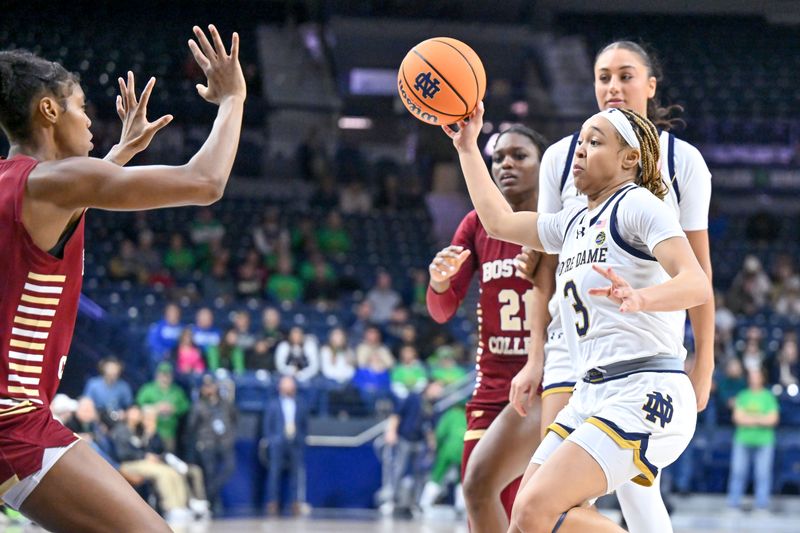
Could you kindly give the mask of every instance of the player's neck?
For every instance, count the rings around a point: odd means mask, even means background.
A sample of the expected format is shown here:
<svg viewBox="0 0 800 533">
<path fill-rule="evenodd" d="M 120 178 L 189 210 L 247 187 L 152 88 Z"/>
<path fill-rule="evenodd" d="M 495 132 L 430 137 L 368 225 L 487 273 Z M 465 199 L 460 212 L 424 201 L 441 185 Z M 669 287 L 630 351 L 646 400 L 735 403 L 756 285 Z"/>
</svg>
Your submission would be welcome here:
<svg viewBox="0 0 800 533">
<path fill-rule="evenodd" d="M 538 204 L 538 190 L 537 190 L 527 195 L 523 198 L 506 198 L 514 212 L 525 211 L 536 211 Z"/>
<path fill-rule="evenodd" d="M 605 187 L 596 193 L 587 195 L 588 205 L 588 209 L 591 211 L 602 204 L 611 196 L 622 187 L 634 182 L 632 178 L 624 178 L 621 180 L 614 180 Z"/>
<path fill-rule="evenodd" d="M 41 139 L 42 136 L 34 133 L 31 140 L 27 142 L 15 142 L 11 143 L 9 151 L 9 158 L 19 155 L 24 155 L 40 161 L 46 161 L 59 159 L 59 155 L 55 143 L 51 142 L 47 139 Z"/>
</svg>

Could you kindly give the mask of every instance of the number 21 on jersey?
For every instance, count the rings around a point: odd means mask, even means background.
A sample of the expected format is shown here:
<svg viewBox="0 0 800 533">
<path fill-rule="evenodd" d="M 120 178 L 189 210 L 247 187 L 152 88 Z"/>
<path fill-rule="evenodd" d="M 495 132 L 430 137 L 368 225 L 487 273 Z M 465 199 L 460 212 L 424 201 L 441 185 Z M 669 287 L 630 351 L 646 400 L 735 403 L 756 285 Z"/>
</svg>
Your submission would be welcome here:
<svg viewBox="0 0 800 533">
<path fill-rule="evenodd" d="M 503 331 L 529 331 L 533 328 L 532 317 L 527 311 L 524 322 L 520 316 L 520 311 L 522 308 L 529 309 L 533 303 L 533 289 L 526 290 L 524 294 L 520 296 L 518 292 L 512 289 L 504 289 L 498 293 L 498 300 L 501 305 L 500 312 L 500 326 Z"/>
<path fill-rule="evenodd" d="M 572 306 L 579 319 L 575 323 L 576 330 L 579 336 L 584 336 L 588 332 L 589 326 L 589 313 L 587 309 L 580 298 L 576 284 L 573 280 L 570 280 L 565 283 L 563 293 L 564 297 L 571 301 Z"/>
</svg>

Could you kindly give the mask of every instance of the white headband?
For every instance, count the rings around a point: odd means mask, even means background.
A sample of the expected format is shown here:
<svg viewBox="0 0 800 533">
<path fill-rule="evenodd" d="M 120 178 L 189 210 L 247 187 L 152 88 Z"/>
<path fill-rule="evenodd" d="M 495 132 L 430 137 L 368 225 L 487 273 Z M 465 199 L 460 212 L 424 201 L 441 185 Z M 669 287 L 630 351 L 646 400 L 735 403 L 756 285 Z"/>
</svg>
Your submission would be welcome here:
<svg viewBox="0 0 800 533">
<path fill-rule="evenodd" d="M 641 151 L 640 143 L 629 121 L 623 113 L 616 108 L 612 108 L 599 112 L 594 116 L 601 116 L 607 120 L 612 124 L 629 146 L 630 146 Z M 642 165 L 640 157 L 639 166 Z"/>
</svg>

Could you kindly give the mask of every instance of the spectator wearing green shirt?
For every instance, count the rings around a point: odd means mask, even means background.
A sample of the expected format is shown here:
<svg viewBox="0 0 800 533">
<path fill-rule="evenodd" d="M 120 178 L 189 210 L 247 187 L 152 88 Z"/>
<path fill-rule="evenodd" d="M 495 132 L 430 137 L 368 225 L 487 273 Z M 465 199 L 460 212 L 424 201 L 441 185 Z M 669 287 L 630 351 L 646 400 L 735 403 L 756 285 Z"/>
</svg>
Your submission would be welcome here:
<svg viewBox="0 0 800 533">
<path fill-rule="evenodd" d="M 168 362 L 163 362 L 158 365 L 154 380 L 143 385 L 138 392 L 136 398 L 136 403 L 141 406 L 154 405 L 158 413 L 157 432 L 164 442 L 166 450 L 171 452 L 175 451 L 177 431 L 180 418 L 188 411 L 190 404 L 185 392 L 178 386 L 173 383 L 173 366 Z"/>
<path fill-rule="evenodd" d="M 736 396 L 733 417 L 736 428 L 731 459 L 731 468 L 728 492 L 728 505 L 732 508 L 739 509 L 748 480 L 751 461 L 754 466 L 755 490 L 755 510 L 768 511 L 772 479 L 772 472 L 775 444 L 775 428 L 779 420 L 779 410 L 778 403 L 772 392 L 765 387 L 765 381 L 762 369 L 748 371 L 748 388 L 742 391 Z"/>
<path fill-rule="evenodd" d="M 180 280 L 188 278 L 191 274 L 194 267 L 195 259 L 193 252 L 189 249 L 185 247 L 183 236 L 178 233 L 174 233 L 170 239 L 170 246 L 164 257 L 164 264 L 169 270 L 171 274 Z"/>
<path fill-rule="evenodd" d="M 351 246 L 350 236 L 344 227 L 342 218 L 339 212 L 334 210 L 329 213 L 325 225 L 317 231 L 317 243 L 321 251 L 328 255 L 339 255 L 348 252 Z"/>
<path fill-rule="evenodd" d="M 455 470 L 458 474 L 459 483 L 455 490 L 457 510 L 463 510 L 463 495 L 460 482 L 461 463 L 464 447 L 464 435 L 467 429 L 467 419 L 464 405 L 455 405 L 444 412 L 439 419 L 435 428 L 435 461 L 431 471 L 430 478 L 423 489 L 420 499 L 420 507 L 426 511 L 430 509 L 443 491 L 443 484 L 446 474 L 451 470 Z"/>
<path fill-rule="evenodd" d="M 298 301 L 302 298 L 304 286 L 301 280 L 292 273 L 292 261 L 290 257 L 286 255 L 282 255 L 279 259 L 278 264 L 278 272 L 270 276 L 266 288 L 267 295 L 275 302 L 289 302 L 293 303 Z"/>
<path fill-rule="evenodd" d="M 237 329 L 231 328 L 225 334 L 219 345 L 209 346 L 206 351 L 207 363 L 208 369 L 213 372 L 220 368 L 226 369 L 236 374 L 242 374 L 245 370 L 245 352 L 239 344 L 239 334 Z"/>
<path fill-rule="evenodd" d="M 392 369 L 390 373 L 392 388 L 393 392 L 399 397 L 404 398 L 410 392 L 421 392 L 424 388 L 428 381 L 427 371 L 425 367 L 419 359 L 417 349 L 412 345 L 405 345 L 400 348 L 399 353 L 400 363 Z"/>
<path fill-rule="evenodd" d="M 438 348 L 429 362 L 431 369 L 431 379 L 439 381 L 446 386 L 457 382 L 465 378 L 467 374 L 466 370 L 459 366 L 456 360 L 456 352 L 451 346 L 445 345 Z"/>
</svg>

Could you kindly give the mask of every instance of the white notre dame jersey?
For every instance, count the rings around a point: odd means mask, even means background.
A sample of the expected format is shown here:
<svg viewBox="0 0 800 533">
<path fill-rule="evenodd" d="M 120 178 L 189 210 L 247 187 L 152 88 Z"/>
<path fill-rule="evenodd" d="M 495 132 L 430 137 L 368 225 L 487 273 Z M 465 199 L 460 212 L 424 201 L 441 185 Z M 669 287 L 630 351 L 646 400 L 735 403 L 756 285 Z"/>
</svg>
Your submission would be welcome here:
<svg viewBox="0 0 800 533">
<path fill-rule="evenodd" d="M 708 215 L 711 193 L 711 174 L 700 152 L 692 145 L 665 131 L 660 133 L 660 169 L 669 190 L 664 202 L 675 210 L 684 231 L 698 231 L 708 229 Z M 566 137 L 550 146 L 543 155 L 540 167 L 538 213 L 556 213 L 564 209 L 586 206 L 586 197 L 576 191 L 572 170 L 577 134 Z M 560 317 L 557 311 L 557 298 L 551 300 L 549 309 L 553 318 L 548 328 L 548 346 L 544 377 L 545 387 L 553 383 L 558 384 L 575 382 L 575 378 L 566 371 L 567 365 L 561 360 L 569 357 L 559 345 L 562 338 Z"/>
<path fill-rule="evenodd" d="M 685 312 L 641 312 L 624 314 L 619 311 L 619 305 L 604 297 L 589 296 L 588 289 L 606 287 L 611 283 L 592 269 L 592 264 L 610 267 L 637 289 L 659 284 L 671 279 L 652 255 L 655 245 L 667 239 L 685 235 L 673 210 L 646 189 L 630 184 L 622 187 L 601 205 L 589 211 L 584 207 L 575 206 L 555 214 L 540 214 L 538 224 L 539 237 L 547 253 L 559 253 L 559 262 L 556 273 L 556 293 L 565 339 L 579 377 L 592 368 L 627 360 L 659 355 L 685 358 L 686 351 L 682 343 Z"/>
</svg>

